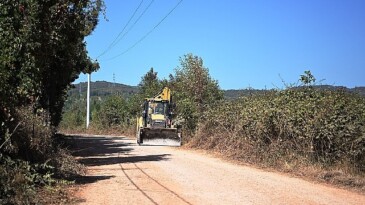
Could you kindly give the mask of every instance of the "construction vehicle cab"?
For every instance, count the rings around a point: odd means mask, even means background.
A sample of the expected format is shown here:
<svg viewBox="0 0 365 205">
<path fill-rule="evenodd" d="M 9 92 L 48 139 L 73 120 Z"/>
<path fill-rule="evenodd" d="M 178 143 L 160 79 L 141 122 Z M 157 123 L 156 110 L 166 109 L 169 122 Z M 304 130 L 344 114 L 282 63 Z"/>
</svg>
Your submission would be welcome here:
<svg viewBox="0 0 365 205">
<path fill-rule="evenodd" d="M 139 145 L 157 145 L 180 146 L 181 144 L 181 134 L 179 130 L 175 124 L 172 119 L 173 115 L 173 110 L 175 106 L 172 102 L 171 93 L 169 88 L 165 87 L 159 94 L 152 98 L 146 98 L 142 106 L 143 110 L 142 115 L 137 121 L 137 141 Z"/>
</svg>

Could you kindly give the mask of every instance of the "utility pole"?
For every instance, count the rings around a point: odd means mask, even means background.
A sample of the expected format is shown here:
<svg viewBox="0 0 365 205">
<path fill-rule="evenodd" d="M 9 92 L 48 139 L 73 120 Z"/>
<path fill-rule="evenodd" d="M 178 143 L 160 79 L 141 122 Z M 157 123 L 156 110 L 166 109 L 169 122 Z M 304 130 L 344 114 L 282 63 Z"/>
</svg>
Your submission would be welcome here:
<svg viewBox="0 0 365 205">
<path fill-rule="evenodd" d="M 113 79 L 112 92 L 110 93 L 115 94 L 115 73 L 113 73 Z"/>
<path fill-rule="evenodd" d="M 81 81 L 79 84 L 79 98 L 81 98 L 81 93 L 82 89 L 81 88 Z"/>
<path fill-rule="evenodd" d="M 90 74 L 88 73 L 87 75 L 88 79 L 87 94 L 87 107 L 86 122 L 86 128 L 90 127 L 89 126 L 90 112 L 90 86 L 91 72 Z"/>
</svg>

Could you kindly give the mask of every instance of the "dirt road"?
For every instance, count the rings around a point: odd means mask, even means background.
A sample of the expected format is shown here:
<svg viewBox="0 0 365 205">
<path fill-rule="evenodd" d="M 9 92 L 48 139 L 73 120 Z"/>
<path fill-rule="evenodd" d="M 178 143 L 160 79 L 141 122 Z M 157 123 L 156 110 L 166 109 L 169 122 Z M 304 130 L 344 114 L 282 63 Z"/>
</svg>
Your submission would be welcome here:
<svg viewBox="0 0 365 205">
<path fill-rule="evenodd" d="M 88 176 L 79 180 L 82 185 L 77 197 L 81 198 L 84 204 L 182 204 L 310 204 L 365 204 L 365 196 L 355 193 L 325 185 L 318 184 L 276 173 L 268 172 L 245 166 L 237 165 L 196 152 L 171 147 L 149 146 L 138 146 L 135 141 L 123 137 L 91 136 L 85 137 L 74 137 L 74 143 L 78 146 L 75 155 L 88 167 Z"/>
</svg>

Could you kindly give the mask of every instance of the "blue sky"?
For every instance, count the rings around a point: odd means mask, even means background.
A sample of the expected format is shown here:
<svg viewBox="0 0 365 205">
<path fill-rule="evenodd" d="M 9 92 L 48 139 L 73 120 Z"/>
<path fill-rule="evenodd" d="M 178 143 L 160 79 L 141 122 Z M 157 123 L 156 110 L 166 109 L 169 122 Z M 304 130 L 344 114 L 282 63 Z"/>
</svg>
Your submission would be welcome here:
<svg viewBox="0 0 365 205">
<path fill-rule="evenodd" d="M 192 53 L 202 58 L 212 77 L 218 81 L 222 89 L 238 89 L 250 87 L 259 89 L 276 87 L 283 88 L 283 80 L 287 83 L 296 83 L 302 73 L 306 70 L 310 70 L 318 80 L 323 80 L 321 84 L 327 84 L 351 87 L 360 86 L 365 86 L 365 0 L 359 0 L 208 0 L 183 0 L 175 10 L 151 33 L 142 41 L 127 52 L 111 60 L 110 59 L 122 53 L 132 46 L 152 29 L 180 0 L 154 0 L 149 8 L 131 30 L 130 28 L 141 13 L 150 4 L 151 0 L 144 0 L 131 22 L 124 31 L 130 30 L 115 46 L 98 59 L 102 69 L 92 75 L 92 81 L 103 80 L 113 82 L 113 73 L 116 82 L 131 85 L 137 85 L 143 76 L 152 66 L 160 78 L 167 78 L 179 64 L 179 58 L 185 54 Z M 92 34 L 86 38 L 87 48 L 91 58 L 96 59 L 116 38 L 126 24 L 141 1 L 137 0 L 105 0 L 107 21 L 101 16 L 98 26 Z M 84 74 L 76 82 L 87 81 Z"/>
</svg>

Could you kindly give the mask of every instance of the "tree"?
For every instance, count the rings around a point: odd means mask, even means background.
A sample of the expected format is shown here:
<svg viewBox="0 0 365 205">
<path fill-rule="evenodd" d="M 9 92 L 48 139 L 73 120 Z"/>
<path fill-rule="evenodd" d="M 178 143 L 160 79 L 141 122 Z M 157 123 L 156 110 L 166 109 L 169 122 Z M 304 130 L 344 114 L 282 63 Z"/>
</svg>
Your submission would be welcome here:
<svg viewBox="0 0 365 205">
<path fill-rule="evenodd" d="M 192 54 L 187 54 L 180 58 L 180 63 L 181 67 L 177 67 L 175 70 L 175 75 L 170 75 L 170 87 L 171 85 L 175 94 L 175 101 L 177 104 L 178 112 L 185 120 L 187 127 L 191 130 L 195 130 L 199 118 L 203 113 L 206 109 L 206 107 L 210 105 L 219 100 L 223 99 L 223 94 L 219 87 L 218 82 L 210 77 L 208 68 L 204 67 L 202 58 L 195 56 Z"/>
<path fill-rule="evenodd" d="M 33 106 L 35 112 L 39 110 L 45 110 L 52 125 L 57 126 L 60 121 L 61 113 L 66 94 L 71 82 L 75 80 L 81 72 L 88 73 L 99 68 L 98 64 L 91 61 L 87 54 L 84 37 L 90 34 L 97 24 L 99 11 L 103 8 L 103 0 L 66 0 L 62 1 L 52 0 L 23 0 L 19 1 L 3 0 L 0 4 L 0 62 L 0 94 L 1 98 L 0 107 L 0 121 L 8 126 L 16 107 L 28 105 Z"/>
<path fill-rule="evenodd" d="M 314 84 L 316 80 L 316 79 L 312 74 L 310 70 L 306 71 L 303 72 L 305 73 L 301 75 L 300 78 L 301 83 L 306 86 L 310 86 Z"/>
<path fill-rule="evenodd" d="M 143 98 L 150 97 L 151 97 L 155 95 L 162 89 L 161 87 L 161 83 L 157 76 L 158 73 L 154 71 L 153 67 L 151 67 L 149 71 L 141 78 L 141 82 L 138 84 L 139 90 L 140 95 L 146 96 Z"/>
<path fill-rule="evenodd" d="M 53 140 L 54 132 L 60 121 L 67 90 L 80 73 L 89 73 L 99 68 L 98 64 L 91 61 L 87 54 L 84 38 L 91 33 L 97 24 L 99 12 L 103 9 L 103 0 L 1 0 L 0 5 L 0 152 L 0 168 L 4 174 L 0 175 L 0 197 L 5 204 L 16 204 L 20 203 L 35 204 L 40 202 L 33 201 L 35 185 L 49 184 L 54 183 L 48 178 L 56 171 L 58 177 L 66 176 L 71 173 L 69 169 L 66 170 L 62 167 L 72 167 L 67 160 L 62 160 L 65 155 Z M 20 200 L 19 195 L 25 195 L 24 200 Z M 80 121 L 79 115 L 75 115 L 76 121 Z M 11 200 L 16 198 L 20 201 Z"/>
<path fill-rule="evenodd" d="M 47 137 L 51 138 L 61 119 L 61 114 L 68 89 L 81 72 L 88 73 L 98 69 L 99 65 L 88 57 L 84 38 L 91 33 L 97 24 L 99 12 L 103 9 L 103 0 L 21 0 L 17 1 L 9 0 L 2 0 L 0 4 L 0 144 L 4 145 L 0 151 L 21 158 L 35 161 L 36 152 L 47 157 L 41 149 L 37 150 L 34 144 L 37 140 Z M 46 130 L 50 132 L 46 134 L 42 130 Z M 19 150 L 16 152 L 8 150 Z"/>
<path fill-rule="evenodd" d="M 108 97 L 105 102 L 101 104 L 100 110 L 96 112 L 97 114 L 95 115 L 97 123 L 99 123 L 103 128 L 108 127 L 110 127 L 114 125 L 120 125 L 128 121 L 129 116 L 127 104 L 125 100 L 122 96 L 117 95 L 113 95 L 113 96 Z"/>
<path fill-rule="evenodd" d="M 135 95 L 130 98 L 128 102 L 129 102 L 130 113 L 133 115 L 138 115 L 141 109 L 141 104 L 143 103 L 143 99 L 150 97 L 152 97 L 159 93 L 162 89 L 163 84 L 162 84 L 157 75 L 158 73 L 154 71 L 153 67 L 151 67 L 149 71 L 143 76 L 142 77 L 140 82 L 138 85 L 139 92 Z"/>
</svg>

